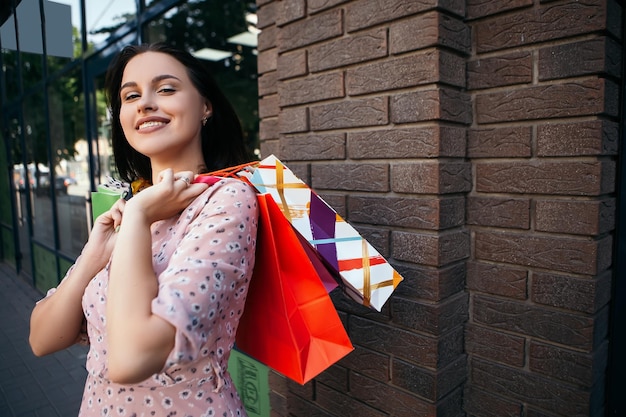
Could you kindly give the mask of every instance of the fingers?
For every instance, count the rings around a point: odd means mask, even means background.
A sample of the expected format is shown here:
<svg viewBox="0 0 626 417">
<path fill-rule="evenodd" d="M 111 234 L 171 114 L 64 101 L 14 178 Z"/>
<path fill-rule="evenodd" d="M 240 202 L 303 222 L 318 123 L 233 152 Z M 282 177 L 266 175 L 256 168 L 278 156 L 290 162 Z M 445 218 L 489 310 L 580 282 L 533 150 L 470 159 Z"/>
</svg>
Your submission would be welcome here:
<svg viewBox="0 0 626 417">
<path fill-rule="evenodd" d="M 120 199 L 112 206 L 110 210 L 111 218 L 113 221 L 113 227 L 116 232 L 118 231 L 122 221 L 123 213 L 125 206 L 126 202 L 124 199 Z"/>
</svg>

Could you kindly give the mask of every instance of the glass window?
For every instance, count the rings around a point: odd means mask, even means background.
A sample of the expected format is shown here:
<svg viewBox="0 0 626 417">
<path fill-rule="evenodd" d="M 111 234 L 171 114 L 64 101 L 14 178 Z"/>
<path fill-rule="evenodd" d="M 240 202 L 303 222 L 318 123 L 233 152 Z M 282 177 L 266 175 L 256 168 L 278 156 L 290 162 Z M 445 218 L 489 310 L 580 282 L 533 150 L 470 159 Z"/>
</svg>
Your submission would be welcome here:
<svg viewBox="0 0 626 417">
<path fill-rule="evenodd" d="M 86 1 L 86 17 L 87 37 L 88 43 L 95 45 L 101 44 L 116 31 L 127 23 L 135 20 L 137 15 L 136 1 L 120 0 L 110 0 L 106 2 Z"/>
<path fill-rule="evenodd" d="M 52 22 L 52 27 L 47 27 L 46 34 L 46 40 L 48 64 L 48 73 L 53 74 L 70 62 L 75 58 L 82 56 L 81 33 L 82 29 L 80 5 L 80 0 L 56 0 L 53 2 L 45 2 L 44 7 L 46 18 L 46 24 L 51 25 L 47 22 Z"/>
<path fill-rule="evenodd" d="M 196 0 L 187 2 L 152 21 L 148 22 L 144 30 L 144 37 L 147 42 L 165 41 L 171 44 L 187 50 L 208 63 L 216 80 L 235 108 L 241 120 L 249 151 L 255 154 L 258 147 L 258 116 L 257 51 L 256 6 L 254 1 L 242 0 L 219 1 L 207 0 Z"/>
<path fill-rule="evenodd" d="M 52 181 L 47 143 L 47 129 L 43 96 L 42 92 L 28 96 L 25 100 L 23 108 L 26 150 L 26 161 L 29 179 L 32 187 L 32 206 L 33 236 L 41 242 L 54 247 L 54 235 L 51 193 L 54 189 Z"/>
<path fill-rule="evenodd" d="M 60 249 L 63 253 L 71 257 L 77 257 L 88 236 L 85 197 L 90 188 L 88 164 L 89 159 L 84 122 L 84 97 L 82 89 L 82 80 L 78 67 L 54 83 L 49 89 L 50 135 L 53 158 L 51 168 L 56 175 L 58 225 L 59 229 Z"/>
<path fill-rule="evenodd" d="M 19 93 L 19 84 L 17 66 L 17 54 L 15 51 L 4 49 L 2 52 L 2 60 L 3 66 L 2 71 L 4 79 L 4 85 L 6 89 L 7 100 L 11 101 L 17 97 Z"/>
<path fill-rule="evenodd" d="M 42 54 L 28 53 L 22 52 L 20 55 L 21 59 L 22 71 L 22 79 L 24 91 L 28 90 L 30 88 L 42 80 L 43 75 L 43 71 Z"/>
</svg>

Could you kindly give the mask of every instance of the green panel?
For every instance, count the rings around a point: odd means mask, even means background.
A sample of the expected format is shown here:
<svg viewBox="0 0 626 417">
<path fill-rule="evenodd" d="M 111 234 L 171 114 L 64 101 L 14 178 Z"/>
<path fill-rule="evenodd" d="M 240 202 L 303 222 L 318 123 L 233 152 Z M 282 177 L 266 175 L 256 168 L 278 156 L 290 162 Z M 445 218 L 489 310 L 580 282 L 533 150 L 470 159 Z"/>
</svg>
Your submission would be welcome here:
<svg viewBox="0 0 626 417">
<path fill-rule="evenodd" d="M 245 354 L 233 348 L 228 365 L 228 370 L 247 411 L 248 417 L 270 417 L 269 389 L 269 368 Z"/>
<path fill-rule="evenodd" d="M 35 244 L 33 246 L 33 257 L 35 269 L 34 275 L 35 277 L 35 285 L 37 289 L 44 293 L 49 289 L 57 286 L 58 282 L 57 275 L 56 258 L 54 253 L 39 245 Z"/>
<path fill-rule="evenodd" d="M 59 265 L 60 271 L 59 282 L 65 275 L 69 269 L 73 264 L 73 263 L 62 258 L 59 258 Z"/>
<path fill-rule="evenodd" d="M 3 261 L 9 264 L 14 267 L 16 267 L 15 260 L 15 254 L 14 237 L 10 228 L 0 227 L 1 231 L 0 240 L 1 240 Z"/>
</svg>

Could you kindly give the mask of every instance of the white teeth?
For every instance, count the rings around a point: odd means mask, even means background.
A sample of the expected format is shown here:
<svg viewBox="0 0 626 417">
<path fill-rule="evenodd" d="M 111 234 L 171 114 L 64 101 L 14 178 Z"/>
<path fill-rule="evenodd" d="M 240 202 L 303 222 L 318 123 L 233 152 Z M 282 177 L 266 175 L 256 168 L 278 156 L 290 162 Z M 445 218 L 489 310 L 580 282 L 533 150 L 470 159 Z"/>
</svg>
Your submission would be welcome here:
<svg viewBox="0 0 626 417">
<path fill-rule="evenodd" d="M 147 121 L 149 122 L 145 122 L 140 125 L 139 125 L 138 129 L 142 129 L 151 127 L 156 126 L 162 125 L 166 124 L 164 122 L 154 121 Z"/>
</svg>

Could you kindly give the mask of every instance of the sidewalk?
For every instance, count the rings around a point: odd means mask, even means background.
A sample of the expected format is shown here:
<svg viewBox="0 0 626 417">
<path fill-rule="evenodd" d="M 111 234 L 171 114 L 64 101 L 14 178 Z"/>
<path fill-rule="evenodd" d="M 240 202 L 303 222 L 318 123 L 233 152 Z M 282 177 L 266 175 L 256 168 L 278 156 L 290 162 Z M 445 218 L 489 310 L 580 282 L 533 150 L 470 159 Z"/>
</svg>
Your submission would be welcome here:
<svg viewBox="0 0 626 417">
<path fill-rule="evenodd" d="M 28 342 L 30 312 L 36 301 L 42 297 L 39 292 L 16 276 L 12 267 L 0 262 L 0 417 L 74 417 L 78 414 L 86 373 L 84 366 L 87 351 L 84 347 L 75 346 L 67 350 L 40 358 L 34 356 L 31 351 Z"/>
</svg>

